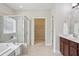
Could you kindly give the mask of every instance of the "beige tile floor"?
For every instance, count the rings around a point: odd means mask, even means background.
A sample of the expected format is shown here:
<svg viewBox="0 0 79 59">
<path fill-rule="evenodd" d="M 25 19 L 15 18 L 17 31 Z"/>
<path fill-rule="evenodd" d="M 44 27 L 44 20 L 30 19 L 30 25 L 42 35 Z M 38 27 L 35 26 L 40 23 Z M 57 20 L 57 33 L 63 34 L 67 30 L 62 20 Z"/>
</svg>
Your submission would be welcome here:
<svg viewBox="0 0 79 59">
<path fill-rule="evenodd" d="M 53 53 L 53 49 L 52 46 L 45 46 L 45 45 L 42 41 L 42 43 L 35 44 L 34 46 L 30 46 L 24 50 L 26 50 L 26 52 L 24 52 L 23 56 L 60 56 L 60 54 Z"/>
</svg>

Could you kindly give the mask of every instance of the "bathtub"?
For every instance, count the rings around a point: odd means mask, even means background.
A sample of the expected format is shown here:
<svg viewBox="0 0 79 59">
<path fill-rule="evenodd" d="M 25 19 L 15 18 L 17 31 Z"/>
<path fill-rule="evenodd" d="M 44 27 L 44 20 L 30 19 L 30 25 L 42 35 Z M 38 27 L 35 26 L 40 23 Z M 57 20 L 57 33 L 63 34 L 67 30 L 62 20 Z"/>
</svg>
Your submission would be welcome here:
<svg viewBox="0 0 79 59">
<path fill-rule="evenodd" d="M 15 44 L 11 43 L 0 43 L 0 56 L 7 56 L 12 52 L 22 45 L 22 43 Z"/>
<path fill-rule="evenodd" d="M 8 45 L 8 43 L 0 43 L 0 57 L 2 55 L 11 49 Z"/>
</svg>

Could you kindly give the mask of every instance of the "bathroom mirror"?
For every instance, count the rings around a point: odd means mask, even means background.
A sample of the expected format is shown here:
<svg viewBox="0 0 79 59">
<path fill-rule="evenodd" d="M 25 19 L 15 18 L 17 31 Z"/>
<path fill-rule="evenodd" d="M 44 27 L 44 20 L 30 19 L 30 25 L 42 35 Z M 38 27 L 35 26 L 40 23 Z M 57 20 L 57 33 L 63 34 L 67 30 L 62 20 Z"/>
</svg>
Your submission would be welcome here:
<svg viewBox="0 0 79 59">
<path fill-rule="evenodd" d="M 79 38 L 79 7 L 75 7 L 77 8 L 72 9 L 71 18 L 71 34 L 75 37 Z"/>
<path fill-rule="evenodd" d="M 16 17 L 14 16 L 0 16 L 0 43 L 9 42 L 11 42 L 12 39 L 16 39 Z"/>
</svg>

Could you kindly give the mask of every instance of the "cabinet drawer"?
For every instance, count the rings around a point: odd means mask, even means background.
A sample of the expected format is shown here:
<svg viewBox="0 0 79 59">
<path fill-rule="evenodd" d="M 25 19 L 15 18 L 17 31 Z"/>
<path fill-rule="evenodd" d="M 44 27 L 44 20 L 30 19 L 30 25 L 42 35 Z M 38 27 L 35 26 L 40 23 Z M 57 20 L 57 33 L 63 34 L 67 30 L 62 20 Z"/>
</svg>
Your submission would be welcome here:
<svg viewBox="0 0 79 59">
<path fill-rule="evenodd" d="M 64 39 L 65 38 L 60 37 L 60 41 L 62 41 L 63 43 Z"/>
<path fill-rule="evenodd" d="M 70 41 L 70 46 L 76 49 L 77 49 L 77 43 L 72 41 Z"/>
<path fill-rule="evenodd" d="M 62 37 L 60 37 L 60 39 L 65 39 Z"/>
<path fill-rule="evenodd" d="M 67 44 L 69 44 L 69 40 L 65 39 L 64 38 L 64 43 Z"/>
<path fill-rule="evenodd" d="M 65 38 L 60 37 L 61 41 L 63 41 L 65 43 L 69 44 L 69 40 Z"/>
</svg>

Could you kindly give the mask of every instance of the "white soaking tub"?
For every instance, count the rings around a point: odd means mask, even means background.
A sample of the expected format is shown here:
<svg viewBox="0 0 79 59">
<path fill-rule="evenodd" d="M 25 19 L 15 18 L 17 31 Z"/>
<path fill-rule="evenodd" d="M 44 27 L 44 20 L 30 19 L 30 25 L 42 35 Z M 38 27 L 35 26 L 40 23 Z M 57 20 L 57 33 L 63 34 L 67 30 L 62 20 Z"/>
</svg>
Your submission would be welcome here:
<svg viewBox="0 0 79 59">
<path fill-rule="evenodd" d="M 11 49 L 8 45 L 8 43 L 0 43 L 0 56 L 4 54 Z"/>
</svg>

